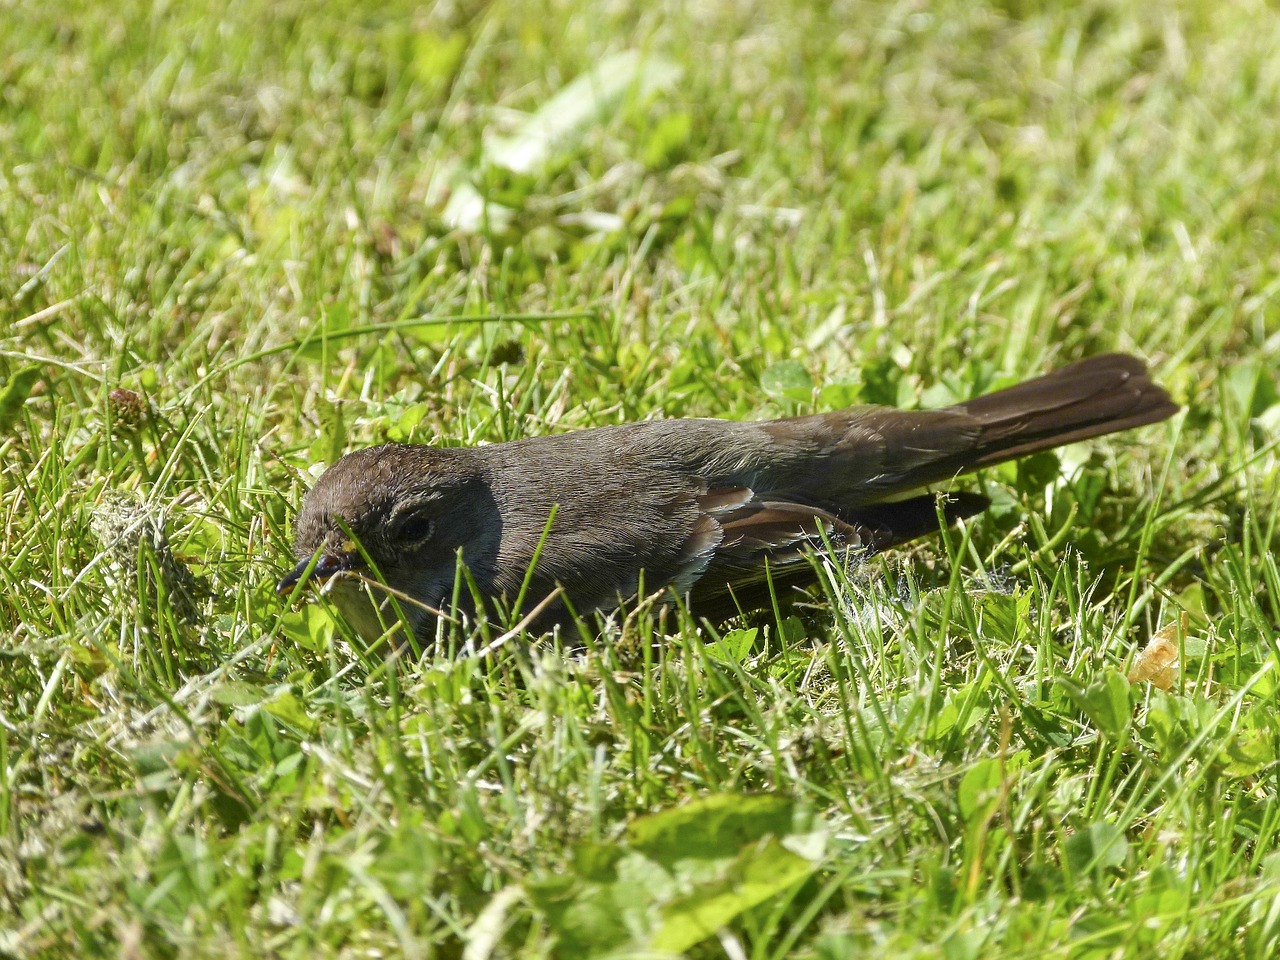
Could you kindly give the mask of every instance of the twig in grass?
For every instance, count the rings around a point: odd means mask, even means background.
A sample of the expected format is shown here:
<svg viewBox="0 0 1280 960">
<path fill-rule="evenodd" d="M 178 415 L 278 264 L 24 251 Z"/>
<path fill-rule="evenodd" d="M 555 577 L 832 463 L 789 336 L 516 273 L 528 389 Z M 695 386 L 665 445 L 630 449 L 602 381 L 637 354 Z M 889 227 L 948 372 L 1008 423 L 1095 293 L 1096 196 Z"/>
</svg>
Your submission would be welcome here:
<svg viewBox="0 0 1280 960">
<path fill-rule="evenodd" d="M 475 653 L 477 657 L 482 658 L 487 657 L 518 636 L 544 612 L 563 592 L 563 588 L 558 586 L 541 601 L 524 617 L 514 626 Z"/>
<path fill-rule="evenodd" d="M 322 589 L 325 593 L 332 589 L 331 585 L 341 580 L 355 580 L 373 589 L 380 590 L 402 602 L 423 610 L 436 617 L 455 624 L 460 622 L 457 618 L 450 615 L 445 612 L 391 586 L 357 571 L 342 571 L 330 577 Z"/>
</svg>

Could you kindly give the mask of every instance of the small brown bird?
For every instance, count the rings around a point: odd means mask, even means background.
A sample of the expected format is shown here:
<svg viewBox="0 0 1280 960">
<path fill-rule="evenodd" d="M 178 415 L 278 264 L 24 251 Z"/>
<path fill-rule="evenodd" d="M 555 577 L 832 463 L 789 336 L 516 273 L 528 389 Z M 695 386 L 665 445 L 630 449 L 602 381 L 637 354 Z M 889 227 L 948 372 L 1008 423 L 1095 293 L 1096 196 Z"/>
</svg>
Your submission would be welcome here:
<svg viewBox="0 0 1280 960">
<path fill-rule="evenodd" d="M 1087 359 L 1022 384 L 937 411 L 907 411 L 871 406 L 768 422 L 733 422 L 709 419 L 642 422 L 472 448 L 390 444 L 347 454 L 325 472 L 306 496 L 296 523 L 297 567 L 278 584 L 284 594 L 305 578 L 326 582 L 337 605 L 363 638 L 374 641 L 395 622 L 389 597 L 395 596 L 412 630 L 424 640 L 433 635 L 438 612 L 452 607 L 459 556 L 485 601 L 507 606 L 523 595 L 523 613 L 560 590 L 534 620 L 539 630 L 611 610 L 638 594 L 666 587 L 687 599 L 694 614 L 716 618 L 770 604 L 771 590 L 782 596 L 815 578 L 807 555 L 815 549 L 870 554 L 938 530 L 936 496 L 924 489 L 964 473 L 1061 445 L 1164 420 L 1178 409 L 1137 358 L 1112 353 Z M 981 495 L 957 493 L 943 501 L 950 521 L 977 513 L 989 504 Z M 463 585 L 460 612 L 474 614 L 470 589 Z"/>
</svg>

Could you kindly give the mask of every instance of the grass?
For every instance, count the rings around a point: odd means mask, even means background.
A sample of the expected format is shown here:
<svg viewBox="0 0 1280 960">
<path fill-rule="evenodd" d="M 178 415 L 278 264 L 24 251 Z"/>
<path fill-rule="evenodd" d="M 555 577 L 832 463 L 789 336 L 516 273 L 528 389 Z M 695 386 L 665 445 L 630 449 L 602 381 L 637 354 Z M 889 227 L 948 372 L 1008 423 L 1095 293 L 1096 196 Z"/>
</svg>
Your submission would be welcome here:
<svg viewBox="0 0 1280 960">
<path fill-rule="evenodd" d="M 1265 4 L 1005 3 L 685 4 L 241 3 L 11 5 L 0 58 L 0 954 L 19 956 L 416 956 L 973 957 L 1268 956 L 1280 948 L 1277 487 L 1280 242 L 1280 25 Z M 765 417 L 868 401 L 937 406 L 1109 348 L 1142 353 L 1187 410 L 1169 425 L 1068 449 L 979 477 L 996 506 L 960 529 L 852 572 L 825 568 L 824 587 L 802 614 L 658 637 L 643 615 L 573 656 L 547 641 L 507 643 L 483 661 L 437 653 L 393 665 L 359 647 L 320 603 L 290 608 L 271 589 L 289 563 L 290 519 L 318 466 L 382 439 L 471 444 L 654 416 Z M 1169 688 L 1125 679 L 1134 657 L 1156 635 L 1175 643 L 1178 671 Z M 511 139 L 523 132 L 534 158 L 516 172 L 496 165 Z"/>
</svg>

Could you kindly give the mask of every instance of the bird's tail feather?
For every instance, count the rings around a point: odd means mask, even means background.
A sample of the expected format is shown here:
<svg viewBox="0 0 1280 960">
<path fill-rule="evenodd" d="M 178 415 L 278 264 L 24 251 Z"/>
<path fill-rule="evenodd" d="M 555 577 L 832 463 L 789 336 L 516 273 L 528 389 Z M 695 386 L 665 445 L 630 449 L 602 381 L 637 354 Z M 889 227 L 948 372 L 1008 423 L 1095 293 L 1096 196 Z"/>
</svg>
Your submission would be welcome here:
<svg viewBox="0 0 1280 960">
<path fill-rule="evenodd" d="M 1065 366 L 1044 376 L 975 399 L 951 409 L 977 419 L 980 429 L 978 445 L 966 464 L 966 469 L 977 469 L 1066 444 L 1161 421 L 1179 410 L 1164 389 L 1150 379 L 1146 366 L 1137 358 L 1122 354 L 1102 354 Z"/>
</svg>

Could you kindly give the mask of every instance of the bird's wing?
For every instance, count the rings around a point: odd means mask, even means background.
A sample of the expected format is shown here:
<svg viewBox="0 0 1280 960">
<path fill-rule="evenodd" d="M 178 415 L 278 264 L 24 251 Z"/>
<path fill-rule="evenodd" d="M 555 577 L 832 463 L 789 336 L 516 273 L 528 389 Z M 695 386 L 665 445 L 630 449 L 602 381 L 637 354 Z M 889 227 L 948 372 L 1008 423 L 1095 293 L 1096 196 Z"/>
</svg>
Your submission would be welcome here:
<svg viewBox="0 0 1280 960">
<path fill-rule="evenodd" d="M 859 558 L 936 531 L 939 526 L 937 497 L 927 494 L 900 501 L 876 504 L 844 515 L 817 506 L 761 496 L 749 488 L 713 488 L 700 498 L 696 540 L 692 536 L 684 553 L 688 560 L 671 583 L 676 592 L 688 595 L 691 608 L 698 615 L 716 618 L 770 604 L 770 590 L 782 601 L 789 599 L 795 588 L 815 581 L 811 558 L 814 553 L 832 553 L 842 561 Z M 987 498 L 973 494 L 951 494 L 942 504 L 947 523 L 976 513 L 987 507 Z"/>
</svg>

